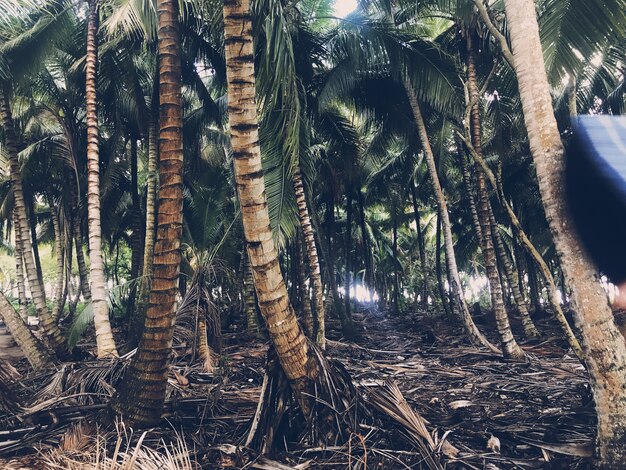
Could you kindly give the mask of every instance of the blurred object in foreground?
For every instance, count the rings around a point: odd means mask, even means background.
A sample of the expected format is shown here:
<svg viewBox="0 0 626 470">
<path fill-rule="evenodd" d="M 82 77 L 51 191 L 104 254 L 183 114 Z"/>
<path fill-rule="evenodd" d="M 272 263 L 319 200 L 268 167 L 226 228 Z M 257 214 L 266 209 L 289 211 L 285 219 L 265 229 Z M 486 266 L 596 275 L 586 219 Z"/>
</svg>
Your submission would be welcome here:
<svg viewBox="0 0 626 470">
<path fill-rule="evenodd" d="M 567 196 L 571 213 L 579 235 L 592 258 L 601 272 L 607 275 L 614 284 L 623 284 L 626 280 L 626 117 L 604 116 L 580 116 L 574 118 L 574 138 L 567 150 Z"/>
</svg>

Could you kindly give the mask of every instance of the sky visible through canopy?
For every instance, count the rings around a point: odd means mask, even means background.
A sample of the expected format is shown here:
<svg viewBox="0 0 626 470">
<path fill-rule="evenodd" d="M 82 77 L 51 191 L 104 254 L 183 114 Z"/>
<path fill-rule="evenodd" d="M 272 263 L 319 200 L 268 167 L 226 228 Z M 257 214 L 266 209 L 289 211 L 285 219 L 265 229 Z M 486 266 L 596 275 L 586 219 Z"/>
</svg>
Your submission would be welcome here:
<svg viewBox="0 0 626 470">
<path fill-rule="evenodd" d="M 334 4 L 335 13 L 337 16 L 342 18 L 347 16 L 349 14 L 357 7 L 357 0 L 336 0 Z"/>
</svg>

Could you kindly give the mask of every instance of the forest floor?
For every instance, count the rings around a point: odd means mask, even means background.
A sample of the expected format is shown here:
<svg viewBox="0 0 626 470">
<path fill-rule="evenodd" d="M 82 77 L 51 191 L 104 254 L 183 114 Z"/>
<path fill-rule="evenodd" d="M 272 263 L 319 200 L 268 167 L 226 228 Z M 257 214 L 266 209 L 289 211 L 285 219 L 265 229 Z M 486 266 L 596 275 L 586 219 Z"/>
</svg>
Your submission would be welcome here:
<svg viewBox="0 0 626 470">
<path fill-rule="evenodd" d="M 407 314 L 397 317 L 361 305 L 353 315 L 363 334 L 356 342 L 343 341 L 335 322 L 330 320 L 328 354 L 342 363 L 350 373 L 357 388 L 365 393 L 389 381 L 395 382 L 411 407 L 426 420 L 428 430 L 453 445 L 455 458 L 443 458 L 448 468 L 504 469 L 551 468 L 588 468 L 595 430 L 595 417 L 587 375 L 577 359 L 567 352 L 553 321 L 547 317 L 536 319 L 543 338 L 521 344 L 528 357 L 526 363 L 510 363 L 495 355 L 468 345 L 457 322 L 424 313 Z M 242 447 L 242 440 L 255 410 L 263 378 L 267 344 L 236 332 L 225 335 L 219 374 L 204 374 L 197 365 L 191 365 L 184 344 L 180 343 L 170 379 L 170 394 L 163 428 L 147 434 L 143 445 L 158 447 L 163 440 L 183 434 L 194 460 L 204 468 L 296 469 L 313 468 L 388 469 L 423 468 L 423 461 L 409 437 L 410 432 L 392 420 L 367 424 L 344 446 L 309 448 L 293 445 L 288 452 L 277 453 L 270 458 L 260 457 Z M 99 421 L 95 414 L 106 407 L 105 401 L 95 395 L 110 395 L 124 365 L 120 362 L 104 367 L 100 364 L 68 366 L 58 373 L 23 378 L 17 394 L 29 405 L 22 407 L 20 421 L 0 417 L 0 459 L 0 468 L 65 468 L 58 455 L 42 462 L 50 445 L 72 450 L 70 433 L 87 433 L 88 426 L 76 427 L 79 419 L 91 415 L 91 423 Z M 476 317 L 480 328 L 489 333 L 495 330 L 492 317 L 485 315 Z M 68 397 L 62 408 L 51 395 Z M 93 394 L 86 402 L 74 397 L 80 393 Z M 23 455 L 31 446 L 39 449 L 37 454 Z"/>
</svg>

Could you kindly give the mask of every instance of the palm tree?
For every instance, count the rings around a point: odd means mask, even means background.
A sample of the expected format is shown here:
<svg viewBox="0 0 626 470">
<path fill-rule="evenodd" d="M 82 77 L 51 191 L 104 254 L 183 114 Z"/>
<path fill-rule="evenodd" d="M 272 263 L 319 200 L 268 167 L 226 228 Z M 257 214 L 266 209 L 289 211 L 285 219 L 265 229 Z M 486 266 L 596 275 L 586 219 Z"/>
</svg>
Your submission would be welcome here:
<svg viewBox="0 0 626 470">
<path fill-rule="evenodd" d="M 87 21 L 86 89 L 87 154 L 88 166 L 88 220 L 91 294 L 97 345 L 98 349 L 97 354 L 99 358 L 114 357 L 118 355 L 110 324 L 105 283 L 106 283 L 102 253 L 102 235 L 100 219 L 100 169 L 99 146 L 99 131 L 97 111 L 96 90 L 98 51 L 97 38 L 99 11 L 98 0 L 90 0 Z"/>
<path fill-rule="evenodd" d="M 281 366 L 291 385 L 294 395 L 306 418 L 312 409 L 310 390 L 318 371 L 311 359 L 310 346 L 299 324 L 295 313 L 290 303 L 282 274 L 272 233 L 267 205 L 259 141 L 255 83 L 254 54 L 249 0 L 225 0 L 224 5 L 224 29 L 226 64 L 228 88 L 228 107 L 234 170 L 241 207 L 247 251 L 252 269 L 259 306 Z"/>
<path fill-rule="evenodd" d="M 183 163 L 181 46 L 179 29 L 178 4 L 177 0 L 158 0 L 159 102 L 160 117 L 159 124 L 159 182 L 156 239 L 154 250 L 154 269 L 149 303 L 138 349 L 118 390 L 116 408 L 130 424 L 141 426 L 152 426 L 160 421 L 165 398 L 165 394 L 177 304 L 178 281 L 182 257 L 181 250 L 181 241 L 183 229 Z"/>
<path fill-rule="evenodd" d="M 15 341 L 32 367 L 37 371 L 45 368 L 52 363 L 52 359 L 44 345 L 37 339 L 24 322 L 24 320 L 2 293 L 0 295 L 0 316 L 3 320 Z"/>
<path fill-rule="evenodd" d="M 513 55 L 513 64 L 517 76 L 524 117 L 540 190 L 546 214 L 559 255 L 566 281 L 572 292 L 571 298 L 577 322 L 580 329 L 587 367 L 591 378 L 598 417 L 598 457 L 602 468 L 621 468 L 626 457 L 626 344 L 616 325 L 604 291 L 599 283 L 594 269 L 584 253 L 567 213 L 563 192 L 564 184 L 564 149 L 554 115 L 540 38 L 535 3 L 531 0 L 504 0 L 505 8 Z"/>
</svg>

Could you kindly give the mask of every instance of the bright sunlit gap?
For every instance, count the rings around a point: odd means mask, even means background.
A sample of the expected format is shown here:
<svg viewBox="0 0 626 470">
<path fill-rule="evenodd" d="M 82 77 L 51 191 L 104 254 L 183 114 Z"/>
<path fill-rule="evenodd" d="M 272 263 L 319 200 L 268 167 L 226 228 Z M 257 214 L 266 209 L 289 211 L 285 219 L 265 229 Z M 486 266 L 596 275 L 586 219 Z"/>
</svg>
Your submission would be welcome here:
<svg viewBox="0 0 626 470">
<path fill-rule="evenodd" d="M 357 0 L 335 0 L 334 7 L 335 15 L 339 17 L 344 18 L 355 10 L 357 6 Z"/>
</svg>

